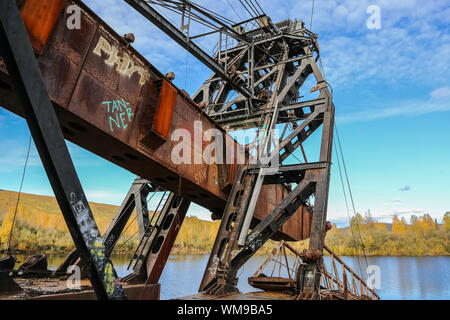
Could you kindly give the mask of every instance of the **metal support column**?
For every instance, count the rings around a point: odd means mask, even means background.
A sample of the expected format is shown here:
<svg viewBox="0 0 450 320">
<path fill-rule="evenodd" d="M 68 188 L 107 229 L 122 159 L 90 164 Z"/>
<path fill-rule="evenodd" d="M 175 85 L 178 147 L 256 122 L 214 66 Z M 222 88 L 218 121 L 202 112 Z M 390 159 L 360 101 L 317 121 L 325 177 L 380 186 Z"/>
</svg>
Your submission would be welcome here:
<svg viewBox="0 0 450 320">
<path fill-rule="evenodd" d="M 134 270 L 133 273 L 122 279 L 129 283 L 137 283 L 145 281 L 150 284 L 154 284 L 158 282 L 177 236 L 190 204 L 190 201 L 172 193 L 168 193 L 168 197 L 163 197 L 161 210 L 156 209 L 153 213 L 149 225 L 140 241 L 129 265 Z"/>
<path fill-rule="evenodd" d="M 296 66 L 291 66 L 290 72 L 285 68 L 286 64 L 279 65 L 271 81 L 275 86 L 273 96 L 265 106 L 274 112 L 274 116 L 266 111 L 263 128 L 273 128 L 281 117 L 286 122 L 292 122 L 293 128 L 286 138 L 280 140 L 278 147 L 269 153 L 269 161 L 264 165 L 260 164 L 241 167 L 238 173 L 226 207 L 215 243 L 200 286 L 199 291 L 217 295 L 221 295 L 236 292 L 237 272 L 266 241 L 270 239 L 301 206 L 308 206 L 308 200 L 313 194 L 314 204 L 310 246 L 304 257 L 305 264 L 297 270 L 297 287 L 304 297 L 317 298 L 321 273 L 323 244 L 328 195 L 331 160 L 332 135 L 334 122 L 334 107 L 330 93 L 308 47 L 304 46 L 304 59 Z M 259 196 L 258 190 L 261 184 L 285 184 L 296 183 L 295 187 L 264 220 L 257 225 L 248 233 L 252 210 Z M 322 127 L 319 162 L 282 165 L 296 150 L 300 150 L 303 144 L 319 127 Z M 310 74 L 313 74 L 320 90 L 319 97 L 312 102 L 315 104 L 305 103 L 295 110 L 287 110 L 293 101 L 298 100 L 298 91 Z M 274 170 L 270 167 L 278 160 L 279 167 Z M 236 111 L 224 111 L 221 115 L 225 116 Z M 306 108 L 310 109 L 308 113 L 304 112 Z M 284 56 L 284 61 L 290 57 Z M 293 77 L 288 77 L 289 72 Z"/>
</svg>

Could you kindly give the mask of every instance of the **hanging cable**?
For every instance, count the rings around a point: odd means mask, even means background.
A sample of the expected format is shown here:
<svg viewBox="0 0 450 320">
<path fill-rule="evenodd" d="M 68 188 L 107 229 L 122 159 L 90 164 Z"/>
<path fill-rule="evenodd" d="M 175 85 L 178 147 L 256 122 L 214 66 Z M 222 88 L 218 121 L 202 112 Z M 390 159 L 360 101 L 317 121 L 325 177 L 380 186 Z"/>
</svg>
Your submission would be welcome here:
<svg viewBox="0 0 450 320">
<path fill-rule="evenodd" d="M 234 21 L 211 10 L 198 4 L 199 3 L 194 3 L 190 1 L 184 1 L 191 5 L 192 8 L 198 11 L 197 7 L 205 11 L 218 20 L 221 20 L 221 22 L 226 24 L 230 24 L 232 25 L 236 23 Z"/>
<path fill-rule="evenodd" d="M 187 92 L 187 83 L 188 77 L 189 59 L 189 53 L 188 48 L 189 40 L 189 36 L 187 37 L 186 48 L 186 53 L 185 70 L 185 81 L 184 88 Z"/>
<path fill-rule="evenodd" d="M 253 0 L 244 0 L 255 15 L 257 18 L 260 14 L 257 9 L 253 2 L 251 1 Z"/>
<path fill-rule="evenodd" d="M 15 224 L 18 207 L 20 200 L 21 193 L 25 176 L 27 165 L 29 158 L 31 146 L 31 141 L 32 139 L 31 134 L 29 138 L 28 149 L 24 166 L 19 190 L 15 209 L 12 223 L 8 240 L 7 248 L 7 252 L 10 253 L 12 236 Z"/>
<path fill-rule="evenodd" d="M 247 7 L 242 1 L 243 0 L 239 0 L 239 1 L 241 4 L 245 9 L 247 11 L 251 18 L 255 18 L 248 8 Z"/>
<path fill-rule="evenodd" d="M 259 0 L 255 0 L 255 2 L 258 7 L 262 13 L 262 15 L 266 15 L 264 11 L 258 1 Z"/>
<path fill-rule="evenodd" d="M 312 24 L 313 20 L 314 10 L 315 1 L 313 0 L 312 1 L 312 9 L 311 13 L 310 26 L 310 30 L 312 30 Z"/>
<path fill-rule="evenodd" d="M 242 19 L 238 12 L 235 8 L 230 2 L 229 0 L 226 0 L 228 4 L 233 10 L 241 21 L 245 19 Z"/>
<path fill-rule="evenodd" d="M 359 259 L 358 252 L 358 247 L 356 241 L 356 240 L 351 222 L 350 212 L 348 204 L 347 197 L 345 189 L 344 184 L 341 167 L 338 150 L 337 149 L 336 140 L 333 140 L 334 144 L 335 152 L 337 160 L 340 178 L 343 193 L 346 207 L 349 224 L 353 241 L 357 256 L 357 261 L 360 271 L 360 275 L 362 278 L 363 274 L 362 269 Z"/>
<path fill-rule="evenodd" d="M 141 210 L 137 211 L 137 209 L 135 215 L 132 219 L 128 224 L 121 232 L 118 237 L 119 238 L 124 234 L 136 219 L 137 217 L 143 213 L 144 207 L 145 206 L 142 206 Z M 146 207 L 148 204 L 160 189 L 159 185 L 157 188 L 152 194 L 146 201 Z M 130 237 L 130 238 L 125 241 L 126 243 L 131 237 L 135 236 L 136 233 Z M 124 244 L 122 242 L 122 244 L 118 246 L 120 247 Z"/>
<path fill-rule="evenodd" d="M 258 12 L 256 10 L 255 12 L 254 6 L 251 0 L 243 0 L 246 4 L 247 6 L 252 12 L 255 16 L 256 17 L 258 16 Z"/>
<path fill-rule="evenodd" d="M 359 223 L 356 213 L 354 202 L 352 194 L 349 180 L 348 175 L 345 164 L 342 147 L 337 129 L 336 123 L 334 126 L 341 156 L 342 162 L 344 169 L 345 175 L 353 210 L 354 215 L 363 253 L 367 268 L 368 267 L 368 263 L 364 245 L 360 230 Z M 357 251 L 356 240 L 354 236 L 353 229 L 351 224 L 351 220 L 349 212 L 349 208 L 347 198 L 343 181 L 341 168 L 339 158 L 337 151 L 336 142 L 334 139 L 335 151 L 337 156 L 340 176 L 347 212 L 348 217 L 353 240 Z M 319 63 L 323 76 L 323 78 L 331 90 L 331 100 L 333 96 L 333 90 L 331 86 L 326 81 L 326 77 L 325 72 L 322 61 L 321 56 L 319 56 Z M 310 26 L 311 31 L 314 12 L 315 1 L 313 0 L 312 3 L 312 8 Z M 357 256 L 357 260 L 361 274 L 363 278 L 363 274 L 359 259 Z"/>
<path fill-rule="evenodd" d="M 352 193 L 349 180 L 347 171 L 343 154 L 342 146 L 340 140 L 338 130 L 336 124 L 335 126 L 335 130 L 342 161 L 343 166 L 345 175 L 350 198 L 352 206 L 358 232 L 361 241 L 361 245 L 367 267 L 368 267 L 368 263 L 362 236 L 361 235 L 359 223 L 355 207 Z"/>
</svg>

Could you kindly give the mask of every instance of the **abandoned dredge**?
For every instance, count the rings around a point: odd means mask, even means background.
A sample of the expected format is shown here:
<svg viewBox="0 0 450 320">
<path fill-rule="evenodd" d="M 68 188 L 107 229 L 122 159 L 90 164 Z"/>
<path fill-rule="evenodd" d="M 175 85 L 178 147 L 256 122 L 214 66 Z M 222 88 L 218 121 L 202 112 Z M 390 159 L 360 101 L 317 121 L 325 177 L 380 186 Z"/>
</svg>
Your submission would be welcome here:
<svg viewBox="0 0 450 320">
<path fill-rule="evenodd" d="M 125 0 L 127 3 L 212 70 L 212 74 L 192 97 L 172 84 L 174 73 L 163 75 L 132 48 L 133 34 L 119 36 L 81 1 L 61 0 L 5 0 L 0 2 L 0 106 L 26 119 L 33 138 L 76 248 L 55 272 L 48 271 L 45 255 L 37 255 L 27 260 L 18 270 L 14 270 L 15 258 L 10 254 L 0 260 L 0 299 L 159 299 L 160 286 L 158 282 L 190 203 L 194 202 L 210 210 L 214 219 L 222 220 L 197 294 L 181 299 L 379 299 L 378 295 L 323 242 L 329 225 L 326 220 L 334 121 L 332 91 L 316 64 L 320 56 L 317 36 L 305 27 L 303 22 L 289 20 L 273 23 L 255 1 L 245 1 L 251 19 L 236 23 L 188 0 L 162 1 Z M 108 160 L 138 176 L 105 234 L 101 236 L 70 157 L 64 138 Z M 222 133 L 225 139 L 216 139 L 216 153 L 232 154 L 231 161 L 215 163 L 174 164 L 170 157 L 175 144 L 170 137 L 175 130 L 183 128 L 194 138 L 199 123 L 204 132 L 211 129 Z M 119 280 L 109 256 L 135 211 L 140 240 L 129 266 L 133 273 Z M 270 239 L 279 240 L 279 246 L 248 282 L 260 291 L 241 293 L 237 290 L 237 271 Z M 257 139 L 244 148 L 226 133 L 226 129 L 239 130 L 257 128 Z M 79 265 L 85 277 L 80 290 L 66 288 L 67 270 L 71 265 Z M 302 145 L 315 131 L 320 132 L 318 160 L 311 162 Z M 266 276 L 262 270 L 279 254 L 279 264 L 287 267 L 288 277 Z M 219 38 L 211 56 L 195 44 L 195 39 L 213 36 Z M 314 87 L 306 89 L 317 95 L 316 99 L 304 100 L 299 91 L 309 76 L 314 80 Z M 181 15 L 181 30 L 168 21 L 157 8 Z M 287 242 L 309 239 L 309 249 L 299 253 Z M 80 13 L 80 28 L 69 28 L 68 20 L 75 9 Z M 188 145 L 194 157 L 202 155 L 195 141 Z M 266 154 L 266 161 L 253 161 L 256 149 Z M 203 34 L 193 34 L 197 24 L 209 28 Z M 149 209 L 148 202 L 154 196 L 159 197 L 158 206 Z M 244 163 L 238 161 L 238 156 L 230 150 L 244 150 Z M 324 250 L 331 254 L 331 267 L 324 264 Z M 286 251 L 294 253 L 295 263 L 289 267 Z M 273 137 L 276 125 L 285 127 L 280 137 Z M 303 161 L 293 154 L 300 150 Z"/>
</svg>

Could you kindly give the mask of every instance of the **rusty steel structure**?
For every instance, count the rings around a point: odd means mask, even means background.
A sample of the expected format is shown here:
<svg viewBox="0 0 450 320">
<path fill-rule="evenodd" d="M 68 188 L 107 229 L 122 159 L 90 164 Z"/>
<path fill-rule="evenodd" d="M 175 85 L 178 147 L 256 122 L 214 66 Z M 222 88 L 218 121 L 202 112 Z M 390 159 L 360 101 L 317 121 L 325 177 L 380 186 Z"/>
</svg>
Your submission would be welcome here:
<svg viewBox="0 0 450 320">
<path fill-rule="evenodd" d="M 194 142 L 195 129 L 194 122 L 200 120 L 202 129 L 199 134 L 213 128 L 227 133 L 199 108 L 186 93 L 176 87 L 148 62 L 121 36 L 116 33 L 80 1 L 68 1 L 64 7 L 77 3 L 81 10 L 81 29 L 68 30 L 65 23 L 69 16 L 63 8 L 54 16 L 53 25 L 41 53 L 35 49 L 42 75 L 65 138 L 70 141 L 131 172 L 167 190 L 178 193 L 217 214 L 221 214 L 226 204 L 230 188 L 233 183 L 237 165 L 235 161 L 226 166 L 228 177 L 219 182 L 221 175 L 218 164 L 173 164 L 171 160 L 172 149 L 179 142 L 170 140 L 171 133 L 179 127 L 191 132 L 192 159 L 201 152 Z M 5 67 L 0 64 L 1 92 L 1 105 L 8 110 L 23 117 L 23 113 L 19 107 Z M 255 219 L 262 220 L 289 189 L 278 187 L 264 187 L 263 191 L 268 202 L 257 206 Z M 275 236 L 288 240 L 300 240 L 302 236 L 297 227 L 286 226 Z M 231 149 L 241 148 L 234 139 L 226 134 L 225 138 Z M 304 217 L 300 209 L 292 221 L 301 225 Z M 25 15 L 25 24 L 31 24 L 35 18 L 32 14 L 28 19 Z M 29 0 L 24 3 L 33 3 L 36 7 L 42 1 Z M 46 15 L 39 16 L 50 23 Z M 127 121 L 129 111 L 131 121 Z M 38 36 L 31 34 L 31 39 Z"/>
<path fill-rule="evenodd" d="M 324 262 L 323 267 L 323 275 L 321 282 L 322 287 L 325 288 L 322 293 L 327 299 L 334 300 L 380 300 L 380 296 L 376 293 L 374 289 L 370 288 L 366 282 L 359 276 L 338 256 L 328 247 L 325 244 L 324 249 L 331 257 L 331 267 L 329 273 Z M 303 296 L 299 296 L 298 299 L 304 298 Z"/>
<path fill-rule="evenodd" d="M 253 276 L 248 279 L 249 284 L 256 288 L 264 290 L 289 293 L 296 296 L 296 300 L 305 300 L 314 298 L 314 295 L 298 291 L 299 281 L 295 278 L 297 266 L 301 264 L 305 253 L 300 253 L 288 243 L 284 241 L 280 241 L 279 245 L 275 248 L 262 264 L 256 271 Z M 330 256 L 330 271 L 328 272 L 325 260 L 322 266 L 322 275 L 320 285 L 318 291 L 318 298 L 322 300 L 379 300 L 380 296 L 340 258 L 331 249 L 324 245 L 324 249 Z M 265 275 L 263 272 L 271 263 L 273 264 L 270 276 Z M 294 255 L 294 261 L 290 266 L 287 252 Z M 278 270 L 278 276 L 273 275 Z"/>
<path fill-rule="evenodd" d="M 235 47 L 225 50 L 218 55 L 218 61 L 232 61 L 228 67 L 234 72 L 247 75 L 246 83 L 251 84 L 255 99 L 244 99 L 240 96 L 228 103 L 224 102 L 230 94 L 231 88 L 222 81 L 210 81 L 218 78 L 215 73 L 194 97 L 194 101 L 202 97 L 208 112 L 215 119 L 220 119 L 220 123 L 238 129 L 257 127 L 259 135 L 254 148 L 267 155 L 268 160 L 241 168 L 234 184 L 216 241 L 199 290 L 219 294 L 236 290 L 236 274 L 239 269 L 289 218 L 301 206 L 309 206 L 310 198 L 314 196 L 310 244 L 310 252 L 321 252 L 325 235 L 326 205 L 328 195 L 334 113 L 334 108 L 328 87 L 316 63 L 319 53 L 315 35 L 305 28 L 301 21 L 285 21 L 272 25 L 266 17 L 260 17 L 259 28 L 246 33 L 249 45 L 239 44 Z M 296 184 L 291 190 L 265 219 L 256 225 L 250 226 L 255 206 L 261 197 L 260 192 L 263 185 L 283 185 Z M 306 156 L 303 163 L 297 158 L 293 161 L 287 161 L 290 155 L 302 148 L 302 143 L 323 125 L 319 162 L 308 162 Z M 310 75 L 314 75 L 316 82 L 316 89 L 320 91 L 319 98 L 311 101 L 299 101 L 299 90 Z M 276 124 L 292 125 L 294 129 L 285 137 L 279 137 L 273 149 L 269 148 Z M 316 276 L 320 281 L 320 261 L 311 261 L 308 272 L 319 272 Z M 315 290 L 311 283 L 305 283 L 303 290 Z M 235 222 L 230 228 L 226 223 L 231 220 Z M 207 100 L 205 92 L 209 92 L 211 98 Z"/>
<path fill-rule="evenodd" d="M 221 215 L 222 221 L 198 291 L 219 295 L 237 292 L 237 272 L 260 247 L 278 231 L 299 208 L 306 207 L 312 211 L 310 246 L 305 265 L 299 267 L 301 291 L 318 295 L 317 287 L 321 277 L 323 243 L 326 231 L 326 217 L 334 120 L 334 107 L 330 90 L 316 63 L 320 56 L 316 35 L 304 27 L 304 22 L 287 20 L 274 24 L 267 15 L 263 14 L 237 24 L 231 25 L 221 17 L 214 15 L 190 1 L 158 1 L 126 0 L 130 5 L 209 67 L 214 72 L 193 97 L 194 101 L 203 107 L 207 114 L 223 126 L 235 129 L 258 128 L 257 140 L 248 148 L 259 156 L 265 156 L 267 161 L 244 165 L 239 167 L 224 211 Z M 279 186 L 284 187 L 292 183 L 296 184 L 294 188 L 289 190 L 266 217 L 258 223 L 253 222 L 255 207 L 265 197 L 260 193 L 263 185 Z M 319 162 L 308 162 L 302 145 L 318 128 L 322 128 Z M 219 37 L 214 58 L 201 50 L 191 39 L 218 32 Z M 183 20 L 188 19 L 187 28 L 182 21 L 181 32 L 149 4 L 161 6 L 181 14 Z M 301 101 L 299 90 L 310 75 L 314 76 L 316 85 L 310 90 L 320 92 L 318 98 L 310 101 Z M 212 32 L 194 36 L 190 34 L 190 19 L 212 25 Z M 285 124 L 285 133 L 288 125 L 294 126 L 286 138 L 280 137 L 278 145 L 273 146 L 273 132 L 278 124 Z M 305 161 L 288 162 L 289 156 L 301 148 Z M 309 205 L 310 197 L 314 197 L 314 206 Z M 257 23 L 252 27 L 247 27 L 251 21 Z M 228 36 L 234 40 L 229 45 Z M 223 44 L 223 36 L 227 37 Z"/>
<path fill-rule="evenodd" d="M 310 238 L 309 250 L 301 254 L 302 261 L 296 270 L 295 289 L 299 297 L 321 299 L 320 281 L 335 283 L 348 296 L 347 283 L 326 272 L 323 260 L 324 239 L 328 226 L 326 219 L 334 119 L 334 107 L 329 86 L 317 65 L 320 55 L 316 34 L 305 28 L 303 21 L 286 20 L 275 24 L 262 12 L 248 20 L 236 23 L 190 1 L 124 0 L 214 72 L 192 97 L 172 83 L 173 73 L 162 74 L 132 47 L 133 35 L 120 36 L 79 0 L 7 0 L 1 6 L 0 106 L 26 119 L 76 247 L 55 273 L 63 275 L 69 265 L 80 264 L 89 278 L 93 290 L 72 297 L 79 298 L 95 295 L 102 299 L 125 298 L 129 295 L 153 299 L 159 296 L 159 279 L 191 201 L 211 210 L 213 219 L 222 219 L 199 289 L 202 295 L 219 296 L 237 292 L 237 272 L 267 240 L 297 241 Z M 101 238 L 64 142 L 64 138 L 137 175 L 128 193 L 105 234 Z M 224 137 L 221 144 L 217 135 L 209 141 L 214 143 L 216 156 L 221 152 L 227 155 L 226 163 L 173 163 L 172 154 L 180 142 L 171 138 L 178 128 L 188 132 L 189 156 L 203 158 L 203 140 L 200 144 L 194 139 L 213 129 Z M 119 280 L 109 257 L 134 211 L 138 226 L 139 244 L 130 262 L 131 274 Z M 302 144 L 316 131 L 321 133 L 317 162 L 309 162 Z M 256 139 L 244 147 L 231 137 L 226 130 L 256 129 Z M 214 34 L 219 38 L 212 54 L 205 52 L 193 40 Z M 69 29 L 66 23 L 69 16 L 67 8 L 74 5 L 79 9 L 81 29 Z M 163 7 L 182 16 L 181 30 L 166 19 L 154 6 Z M 318 93 L 314 100 L 303 100 L 300 93 L 309 76 L 315 80 L 310 91 Z M 210 27 L 211 31 L 196 35 L 189 32 L 194 21 Z M 162 194 L 157 206 L 150 211 L 148 201 L 156 194 Z M 285 126 L 279 138 L 274 133 L 277 126 Z M 302 151 L 304 162 L 294 155 Z"/>
</svg>

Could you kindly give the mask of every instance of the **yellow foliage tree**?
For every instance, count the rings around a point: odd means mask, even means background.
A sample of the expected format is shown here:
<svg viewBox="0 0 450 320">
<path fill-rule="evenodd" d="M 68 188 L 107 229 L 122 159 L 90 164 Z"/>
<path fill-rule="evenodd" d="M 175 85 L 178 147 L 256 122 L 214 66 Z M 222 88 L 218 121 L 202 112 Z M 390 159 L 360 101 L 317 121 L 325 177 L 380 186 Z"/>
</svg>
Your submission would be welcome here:
<svg viewBox="0 0 450 320">
<path fill-rule="evenodd" d="M 403 217 L 401 220 L 400 220 L 396 214 L 393 218 L 392 229 L 392 233 L 400 235 L 404 235 L 406 232 L 406 222 Z"/>
<path fill-rule="evenodd" d="M 11 206 L 8 210 L 4 220 L 3 221 L 0 228 L 0 243 L 2 247 L 2 249 L 6 249 L 7 244 L 11 229 L 13 225 L 15 208 Z"/>
</svg>

